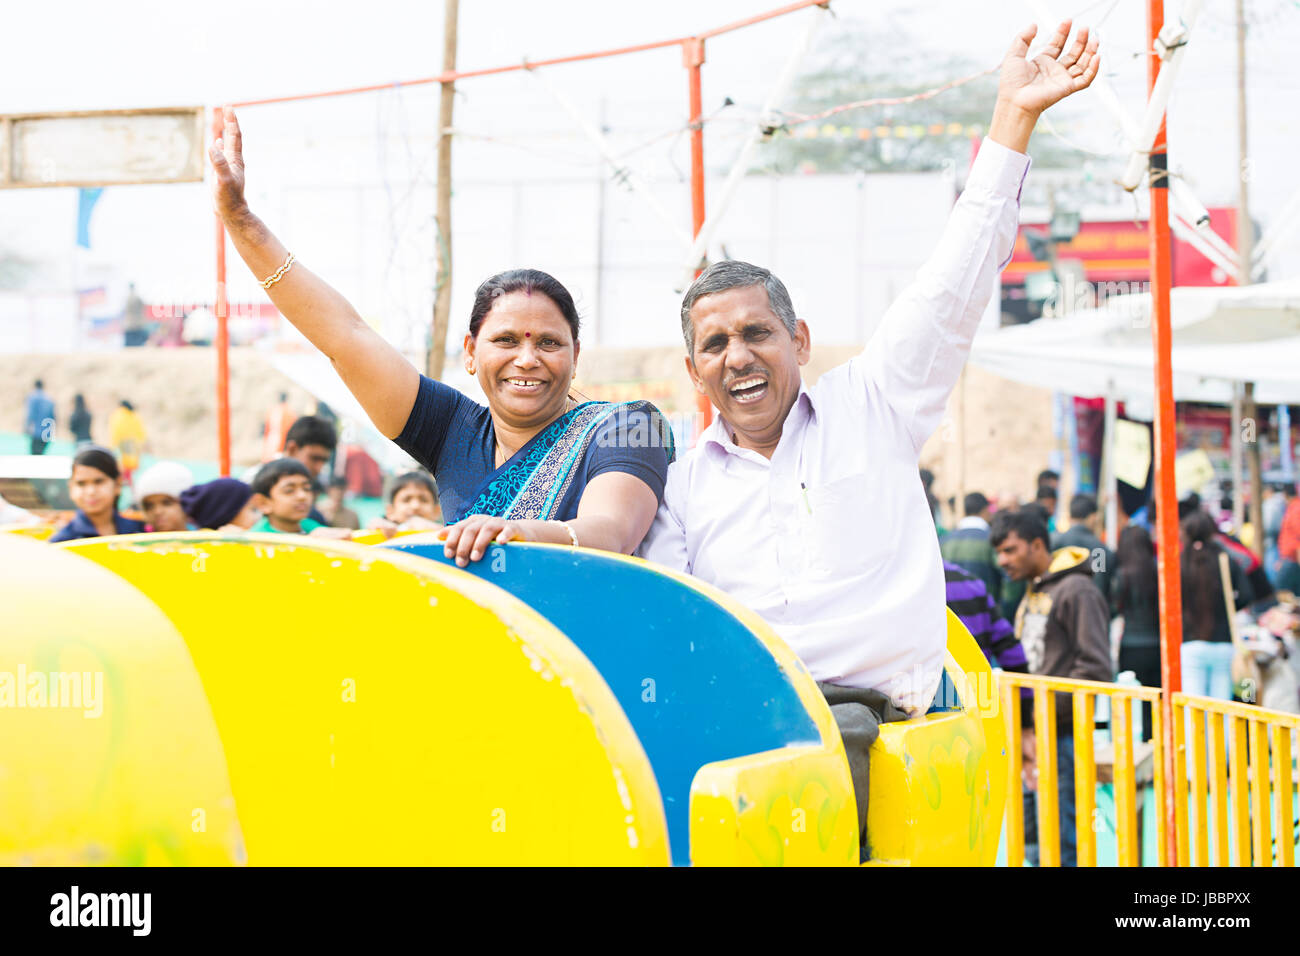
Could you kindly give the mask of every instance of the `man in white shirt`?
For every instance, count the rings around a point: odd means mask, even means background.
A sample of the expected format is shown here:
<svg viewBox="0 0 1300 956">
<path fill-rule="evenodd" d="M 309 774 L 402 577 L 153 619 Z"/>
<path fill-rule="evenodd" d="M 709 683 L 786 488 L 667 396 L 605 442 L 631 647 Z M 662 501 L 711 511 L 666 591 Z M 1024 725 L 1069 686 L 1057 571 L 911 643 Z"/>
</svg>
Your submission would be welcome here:
<svg viewBox="0 0 1300 956">
<path fill-rule="evenodd" d="M 940 421 L 998 273 L 1010 259 L 1018 225 L 1019 191 L 1030 162 L 1024 152 L 1038 116 L 1046 107 L 1090 85 L 1098 70 L 1097 40 L 1083 27 L 1067 49 L 1071 22 L 1065 21 L 1039 56 L 1026 58 L 1037 28 L 1022 30 L 1004 58 L 992 123 L 935 254 L 887 314 L 864 352 L 805 388 L 798 369 L 810 359 L 809 326 L 797 318 L 783 283 L 765 269 L 731 260 L 711 265 L 688 290 L 681 305 L 687 372 L 720 413 L 691 452 L 670 466 L 663 502 L 639 555 L 700 577 L 753 608 L 792 646 L 825 692 L 843 736 L 857 793 L 860 826 L 866 827 L 867 751 L 878 734 L 878 722 L 920 715 L 930 706 L 941 676 L 946 638 L 944 577 L 936 534 L 917 472 L 919 450 Z"/>
</svg>

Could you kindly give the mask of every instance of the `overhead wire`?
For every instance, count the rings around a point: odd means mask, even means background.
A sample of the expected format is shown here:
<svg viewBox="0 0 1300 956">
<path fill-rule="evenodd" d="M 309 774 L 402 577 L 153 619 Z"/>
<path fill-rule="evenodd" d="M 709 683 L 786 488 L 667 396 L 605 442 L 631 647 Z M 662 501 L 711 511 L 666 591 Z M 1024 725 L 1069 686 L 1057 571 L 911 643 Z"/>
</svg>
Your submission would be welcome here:
<svg viewBox="0 0 1300 956">
<path fill-rule="evenodd" d="M 910 103 L 924 101 L 993 73 L 1001 69 L 999 64 L 920 92 L 900 96 L 871 98 L 842 104 L 811 114 L 796 114 L 784 113 L 786 118 L 782 125 L 786 127 L 795 126 L 817 121 L 851 110 L 885 106 L 904 105 Z"/>
</svg>

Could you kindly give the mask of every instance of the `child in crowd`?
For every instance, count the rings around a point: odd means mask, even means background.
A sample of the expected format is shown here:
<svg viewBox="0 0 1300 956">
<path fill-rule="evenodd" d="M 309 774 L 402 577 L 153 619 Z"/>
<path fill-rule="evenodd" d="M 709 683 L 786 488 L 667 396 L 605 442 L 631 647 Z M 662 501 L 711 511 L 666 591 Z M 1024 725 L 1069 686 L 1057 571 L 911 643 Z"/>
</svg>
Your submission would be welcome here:
<svg viewBox="0 0 1300 956">
<path fill-rule="evenodd" d="M 75 456 L 68 484 L 70 496 L 77 509 L 73 519 L 50 538 L 51 543 L 107 535 L 142 533 L 146 531 L 145 523 L 121 516 L 116 506 L 121 492 L 121 472 L 113 455 L 105 449 L 92 446 L 81 451 Z"/>
<path fill-rule="evenodd" d="M 184 489 L 179 496 L 180 503 L 189 519 L 199 528 L 226 531 L 242 531 L 251 529 L 262 517 L 253 499 L 253 491 L 246 483 L 233 478 L 224 477 Z"/>
<path fill-rule="evenodd" d="M 163 461 L 155 464 L 140 474 L 135 483 L 135 499 L 144 514 L 149 530 L 157 532 L 173 532 L 189 530 L 186 515 L 179 500 L 182 492 L 193 484 L 193 476 L 189 469 L 179 463 Z"/>
<path fill-rule="evenodd" d="M 442 518 L 436 486 L 432 478 L 423 471 L 414 471 L 397 476 L 390 491 L 390 502 L 386 517 L 401 526 L 416 519 L 421 519 L 432 525 L 441 525 Z M 412 526 L 420 527 L 418 523 Z"/>
<path fill-rule="evenodd" d="M 291 457 L 270 461 L 259 470 L 252 484 L 252 491 L 257 505 L 265 514 L 249 531 L 292 534 L 315 534 L 322 537 L 349 538 L 351 533 L 348 529 L 335 529 L 321 524 L 308 517 L 315 497 L 312 477 L 306 466 Z"/>
<path fill-rule="evenodd" d="M 442 526 L 442 516 L 435 483 L 429 475 L 421 471 L 413 471 L 397 476 L 389 490 L 389 504 L 384 518 L 374 520 L 370 527 L 382 530 L 390 536 L 398 531 L 438 529 Z"/>
<path fill-rule="evenodd" d="M 332 527 L 356 530 L 360 528 L 360 519 L 356 512 L 346 506 L 345 501 L 347 482 L 345 478 L 337 475 L 330 480 L 326 492 L 326 499 L 320 505 L 318 510 L 322 513 Z"/>
</svg>

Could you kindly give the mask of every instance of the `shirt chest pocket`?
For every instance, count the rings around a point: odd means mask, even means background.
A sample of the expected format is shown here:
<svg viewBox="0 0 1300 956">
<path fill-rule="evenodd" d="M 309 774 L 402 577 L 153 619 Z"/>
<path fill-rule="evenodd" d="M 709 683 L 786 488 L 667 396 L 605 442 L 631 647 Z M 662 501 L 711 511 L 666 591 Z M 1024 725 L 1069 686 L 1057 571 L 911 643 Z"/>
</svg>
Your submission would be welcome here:
<svg viewBox="0 0 1300 956">
<path fill-rule="evenodd" d="M 827 483 L 805 487 L 798 507 L 809 569 L 819 574 L 828 575 L 863 569 L 880 559 L 875 553 L 883 544 L 871 531 L 868 476 L 864 474 L 853 474 Z"/>
</svg>

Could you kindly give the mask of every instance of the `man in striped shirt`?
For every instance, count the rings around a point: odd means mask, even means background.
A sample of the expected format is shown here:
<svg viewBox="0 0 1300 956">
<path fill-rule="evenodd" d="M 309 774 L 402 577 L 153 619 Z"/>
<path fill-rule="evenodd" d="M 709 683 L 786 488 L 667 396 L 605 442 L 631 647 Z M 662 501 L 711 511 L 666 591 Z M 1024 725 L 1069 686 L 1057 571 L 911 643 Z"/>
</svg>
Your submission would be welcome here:
<svg viewBox="0 0 1300 956">
<path fill-rule="evenodd" d="M 944 560 L 946 604 L 968 629 L 992 666 L 1007 671 L 1026 673 L 1028 669 L 1023 647 L 1015 635 L 1013 626 L 1001 613 L 997 603 L 989 593 L 984 582 L 954 563 Z"/>
</svg>

